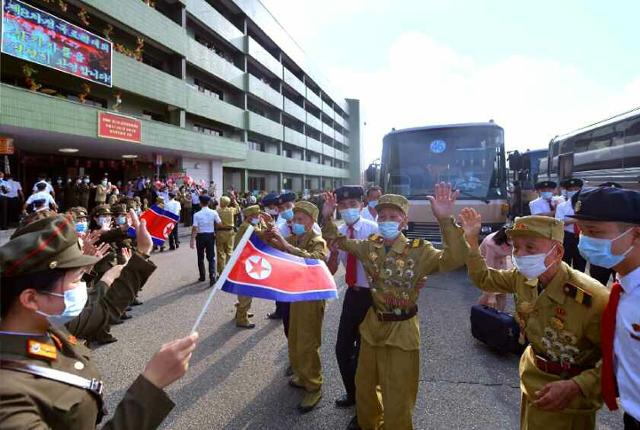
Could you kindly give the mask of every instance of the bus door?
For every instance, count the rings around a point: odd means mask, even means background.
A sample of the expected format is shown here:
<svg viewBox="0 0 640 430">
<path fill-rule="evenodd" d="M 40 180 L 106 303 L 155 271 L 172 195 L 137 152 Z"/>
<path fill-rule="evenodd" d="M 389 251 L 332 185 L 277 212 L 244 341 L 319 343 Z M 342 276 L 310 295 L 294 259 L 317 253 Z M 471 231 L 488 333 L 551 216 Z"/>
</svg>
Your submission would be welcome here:
<svg viewBox="0 0 640 430">
<path fill-rule="evenodd" d="M 559 154 L 558 165 L 558 180 L 560 180 L 572 177 L 574 164 L 574 152 Z"/>
</svg>

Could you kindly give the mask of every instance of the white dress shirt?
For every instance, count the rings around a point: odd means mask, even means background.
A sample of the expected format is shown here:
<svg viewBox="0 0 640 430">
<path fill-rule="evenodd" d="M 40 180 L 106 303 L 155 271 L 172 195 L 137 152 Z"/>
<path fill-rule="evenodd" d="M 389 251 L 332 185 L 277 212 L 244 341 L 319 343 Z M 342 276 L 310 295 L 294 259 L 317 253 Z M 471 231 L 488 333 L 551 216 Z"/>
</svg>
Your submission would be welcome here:
<svg viewBox="0 0 640 430">
<path fill-rule="evenodd" d="M 194 214 L 193 221 L 193 226 L 198 227 L 198 233 L 215 233 L 215 223 L 221 224 L 222 222 L 217 212 L 218 211 L 213 210 L 208 207 L 204 207 L 199 211 Z"/>
<path fill-rule="evenodd" d="M 564 222 L 565 222 L 564 228 L 565 232 L 574 233 L 574 224 L 566 224 L 566 222 L 571 220 L 570 216 L 575 214 L 571 201 L 568 200 L 561 203 L 557 206 L 555 214 L 555 218 Z"/>
<path fill-rule="evenodd" d="M 46 191 L 40 191 L 33 194 L 28 197 L 26 203 L 27 205 L 31 204 L 35 201 L 40 200 L 45 200 L 48 205 L 55 205 L 55 201 L 51 195 L 51 194 Z"/>
<path fill-rule="evenodd" d="M 178 216 L 180 216 L 181 209 L 181 205 L 177 200 L 173 199 L 164 204 L 164 208 L 174 214 Z"/>
<path fill-rule="evenodd" d="M 623 289 L 617 310 L 614 340 L 614 369 L 618 386 L 620 402 L 624 410 L 636 420 L 640 420 L 640 267 L 625 276 L 618 278 Z"/>
<path fill-rule="evenodd" d="M 361 215 L 362 218 L 375 222 L 377 222 L 377 214 L 375 215 L 373 215 L 370 211 L 368 206 L 365 206 L 361 211 L 360 215 Z"/>
<path fill-rule="evenodd" d="M 359 240 L 367 240 L 370 235 L 378 233 L 378 224 L 368 219 L 361 217 L 353 224 L 354 230 L 354 239 Z M 356 286 L 366 288 L 370 288 L 368 281 L 367 276 L 361 261 L 357 258 L 356 263 L 357 276 L 356 279 Z M 346 270 L 348 253 L 339 249 L 339 259 Z M 344 222 L 338 229 L 340 233 L 349 238 L 348 229 L 348 225 Z"/>
<path fill-rule="evenodd" d="M 15 198 L 19 197 L 18 192 L 23 190 L 22 189 L 21 183 L 12 179 L 7 180 L 8 184 L 9 182 L 10 188 L 9 192 L 7 196 L 10 198 Z"/>
</svg>

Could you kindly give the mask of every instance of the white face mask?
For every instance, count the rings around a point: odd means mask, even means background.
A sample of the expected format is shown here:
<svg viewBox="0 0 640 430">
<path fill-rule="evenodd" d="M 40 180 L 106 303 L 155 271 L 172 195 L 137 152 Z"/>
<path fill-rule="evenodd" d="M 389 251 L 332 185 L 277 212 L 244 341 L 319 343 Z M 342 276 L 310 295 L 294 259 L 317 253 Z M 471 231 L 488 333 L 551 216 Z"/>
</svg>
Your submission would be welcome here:
<svg viewBox="0 0 640 430">
<path fill-rule="evenodd" d="M 512 253 L 512 261 L 517 270 L 528 279 L 533 279 L 537 278 L 549 268 L 545 264 L 546 257 L 552 252 L 555 247 L 555 244 L 548 253 L 523 256 L 517 256 Z"/>
</svg>

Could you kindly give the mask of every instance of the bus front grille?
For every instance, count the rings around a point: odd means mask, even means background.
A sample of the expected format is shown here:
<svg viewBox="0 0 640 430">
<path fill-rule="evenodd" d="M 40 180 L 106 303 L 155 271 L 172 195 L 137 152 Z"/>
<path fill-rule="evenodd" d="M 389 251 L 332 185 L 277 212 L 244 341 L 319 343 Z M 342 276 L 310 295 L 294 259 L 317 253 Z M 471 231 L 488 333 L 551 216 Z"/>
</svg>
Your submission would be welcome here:
<svg viewBox="0 0 640 430">
<path fill-rule="evenodd" d="M 424 239 L 429 241 L 433 243 L 441 243 L 442 241 L 440 229 L 438 223 L 426 223 L 410 222 L 408 228 L 404 233 L 408 238 L 413 239 Z"/>
</svg>

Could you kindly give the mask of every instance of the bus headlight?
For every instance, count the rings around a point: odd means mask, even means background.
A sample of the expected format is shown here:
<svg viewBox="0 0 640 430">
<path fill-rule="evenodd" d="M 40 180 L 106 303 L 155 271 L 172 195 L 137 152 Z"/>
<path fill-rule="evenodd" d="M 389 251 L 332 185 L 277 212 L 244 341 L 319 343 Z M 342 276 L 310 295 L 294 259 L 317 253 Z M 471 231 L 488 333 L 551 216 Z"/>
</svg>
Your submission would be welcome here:
<svg viewBox="0 0 640 430">
<path fill-rule="evenodd" d="M 488 234 L 492 232 L 492 227 L 487 225 L 481 227 L 481 233 L 484 234 Z"/>
</svg>

